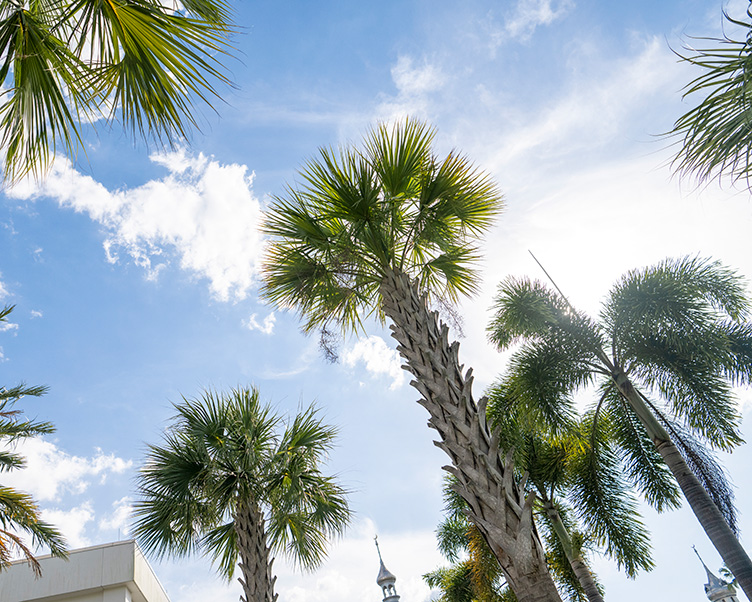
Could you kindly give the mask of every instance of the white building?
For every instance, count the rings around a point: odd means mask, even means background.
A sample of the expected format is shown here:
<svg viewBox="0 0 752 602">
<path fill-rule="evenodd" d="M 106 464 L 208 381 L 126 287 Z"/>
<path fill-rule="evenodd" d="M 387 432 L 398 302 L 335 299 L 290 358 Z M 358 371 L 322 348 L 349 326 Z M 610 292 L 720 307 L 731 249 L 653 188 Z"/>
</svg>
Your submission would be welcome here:
<svg viewBox="0 0 752 602">
<path fill-rule="evenodd" d="M 26 562 L 20 561 L 14 563 L 0 574 L 0 601 L 8 602 L 171 602 L 139 548 L 133 539 L 71 551 L 68 560 L 47 556 L 39 557 L 43 576 L 37 578 Z"/>
</svg>

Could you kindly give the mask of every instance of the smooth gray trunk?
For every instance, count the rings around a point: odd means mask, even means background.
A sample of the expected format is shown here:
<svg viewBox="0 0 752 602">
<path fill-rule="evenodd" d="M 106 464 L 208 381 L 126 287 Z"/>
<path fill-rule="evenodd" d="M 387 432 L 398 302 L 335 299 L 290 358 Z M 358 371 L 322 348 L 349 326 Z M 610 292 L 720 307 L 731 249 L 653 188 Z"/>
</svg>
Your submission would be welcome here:
<svg viewBox="0 0 752 602">
<path fill-rule="evenodd" d="M 603 596 L 597 586 L 592 573 L 579 552 L 575 552 L 569 532 L 562 520 L 558 510 L 551 500 L 545 498 L 542 502 L 544 508 L 550 520 L 554 531 L 561 544 L 568 561 L 574 572 L 589 602 L 604 602 Z"/>
<path fill-rule="evenodd" d="M 247 506 L 243 505 L 237 511 L 234 524 L 241 561 L 239 565 L 243 576 L 238 579 L 243 588 L 244 594 L 241 598 L 241 602 L 276 602 L 278 596 L 273 592 L 276 579 L 272 574 L 273 559 L 270 558 L 270 550 L 267 544 L 263 516 L 258 508 L 254 505 Z"/>
<path fill-rule="evenodd" d="M 562 602 L 546 566 L 545 554 L 533 522 L 532 513 L 534 494 L 525 495 L 524 488 L 515 481 L 510 458 L 504 459 L 500 456 L 497 437 L 490 434 L 485 415 L 486 398 L 482 398 L 477 405 L 472 396 L 472 369 L 464 373 L 458 359 L 459 342 L 448 343 L 448 327 L 439 321 L 438 313 L 428 311 L 426 299 L 405 274 L 390 273 L 384 278 L 381 285 L 384 312 L 391 320 L 392 335 L 399 343 L 398 350 L 407 364 L 406 368 L 416 378 L 411 383 L 421 394 L 420 402 L 430 413 L 429 425 L 439 433 L 440 440 L 434 443 L 449 455 L 453 465 L 444 467 L 458 479 L 457 491 L 470 506 L 469 517 L 483 535 L 499 562 L 510 586 L 519 602 Z"/>
<path fill-rule="evenodd" d="M 726 565 L 733 575 L 749 600 L 752 600 L 752 562 L 746 552 L 714 502 L 687 464 L 683 457 L 666 432 L 658 423 L 626 375 L 621 371 L 615 370 L 612 378 L 627 401 L 641 420 L 658 451 L 676 479 L 685 497 L 697 519 Z M 642 418 L 649 413 L 652 420 Z"/>
</svg>

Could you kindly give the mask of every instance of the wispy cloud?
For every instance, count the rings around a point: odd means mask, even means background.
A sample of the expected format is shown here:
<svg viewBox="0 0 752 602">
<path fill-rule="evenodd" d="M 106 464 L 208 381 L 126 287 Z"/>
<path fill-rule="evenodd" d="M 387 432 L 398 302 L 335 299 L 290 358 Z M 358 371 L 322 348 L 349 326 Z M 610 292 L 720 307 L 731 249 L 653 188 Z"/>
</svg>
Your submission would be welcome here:
<svg viewBox="0 0 752 602">
<path fill-rule="evenodd" d="M 398 93 L 394 97 L 383 98 L 377 109 L 377 117 L 382 120 L 394 120 L 403 118 L 407 115 L 425 117 L 432 95 L 441 90 L 447 82 L 447 78 L 438 65 L 428 62 L 427 58 L 419 62 L 409 56 L 403 55 L 398 58 L 397 63 L 391 68 L 391 76 Z"/>
<path fill-rule="evenodd" d="M 574 6 L 574 2 L 570 0 L 519 0 L 512 14 L 505 20 L 504 31 L 507 37 L 522 40 L 526 40 L 530 38 L 538 27 L 549 25 L 567 14 Z"/>
<path fill-rule="evenodd" d="M 273 332 L 276 320 L 275 312 L 273 312 L 264 317 L 260 323 L 257 319 L 257 314 L 252 314 L 247 321 L 242 323 L 250 330 L 256 330 L 270 336 Z"/>
<path fill-rule="evenodd" d="M 374 334 L 365 339 L 359 340 L 342 354 L 343 365 L 353 367 L 359 364 L 364 364 L 367 371 L 375 376 L 386 375 L 392 379 L 390 389 L 394 390 L 402 385 L 405 379 L 405 373 L 401 366 L 401 361 L 397 351 L 388 347 L 384 339 Z"/>
<path fill-rule="evenodd" d="M 208 279 L 211 292 L 220 300 L 243 299 L 253 284 L 262 250 L 262 237 L 258 229 L 261 215 L 260 203 L 252 191 L 253 176 L 245 165 L 220 163 L 201 154 L 191 155 L 184 150 L 151 155 L 152 161 L 165 167 L 169 173 L 163 179 L 150 181 L 136 188 L 111 191 L 93 179 L 74 170 L 68 161 L 59 157 L 46 181 L 40 186 L 29 180 L 6 192 L 10 196 L 22 199 L 50 197 L 61 205 L 87 214 L 109 231 L 104 246 L 109 262 L 119 262 L 119 252 L 125 252 L 154 279 L 170 262 L 170 251 L 178 254 L 181 268 L 191 273 Z"/>
</svg>

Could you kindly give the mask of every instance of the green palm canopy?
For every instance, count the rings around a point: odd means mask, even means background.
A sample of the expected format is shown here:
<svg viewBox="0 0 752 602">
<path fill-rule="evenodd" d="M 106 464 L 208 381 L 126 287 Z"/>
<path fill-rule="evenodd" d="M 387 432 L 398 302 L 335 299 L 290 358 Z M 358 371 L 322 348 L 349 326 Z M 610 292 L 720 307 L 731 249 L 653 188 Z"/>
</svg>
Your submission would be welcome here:
<svg viewBox="0 0 752 602">
<path fill-rule="evenodd" d="M 139 498 L 134 506 L 134 533 L 146 550 L 157 555 L 184 556 L 194 552 L 204 553 L 212 559 L 221 575 L 230 580 L 239 561 L 246 602 L 275 602 L 274 579 L 271 572 L 272 553 L 281 553 L 306 570 L 314 569 L 324 560 L 328 539 L 341 533 L 349 521 L 350 514 L 344 491 L 332 478 L 321 473 L 320 464 L 332 446 L 336 430 L 322 423 L 313 407 L 301 412 L 286 423 L 261 402 L 256 388 L 244 388 L 224 393 L 206 392 L 198 399 L 185 399 L 175 406 L 177 414 L 160 445 L 150 445 L 146 461 L 138 477 Z"/>
<path fill-rule="evenodd" d="M 0 3 L 0 83 L 4 87 L 0 97 L 0 144 L 4 150 L 3 174 L 11 183 L 30 173 L 37 178 L 43 176 L 58 150 L 73 158 L 81 148 L 81 126 L 104 118 L 109 121 L 119 120 L 135 135 L 169 143 L 185 138 L 197 123 L 196 102 L 211 105 L 218 97 L 217 86 L 230 83 L 219 60 L 227 55 L 231 12 L 224 0 L 191 0 L 182 2 L 182 10 L 174 10 L 158 0 L 8 0 Z"/>
<path fill-rule="evenodd" d="M 274 200 L 266 216 L 265 231 L 273 237 L 265 261 L 263 293 L 274 304 L 295 308 L 303 318 L 305 331 L 331 327 L 338 330 L 360 330 L 364 318 L 374 314 L 383 319 L 380 285 L 391 274 L 405 274 L 416 280 L 420 289 L 433 297 L 451 300 L 478 290 L 478 237 L 487 230 L 501 209 L 501 195 L 488 175 L 481 173 L 464 157 L 452 151 L 442 160 L 430 148 L 436 132 L 417 120 L 409 119 L 394 125 L 381 124 L 368 133 L 361 148 L 320 149 L 320 156 L 309 161 L 300 173 L 300 184 Z"/>
</svg>

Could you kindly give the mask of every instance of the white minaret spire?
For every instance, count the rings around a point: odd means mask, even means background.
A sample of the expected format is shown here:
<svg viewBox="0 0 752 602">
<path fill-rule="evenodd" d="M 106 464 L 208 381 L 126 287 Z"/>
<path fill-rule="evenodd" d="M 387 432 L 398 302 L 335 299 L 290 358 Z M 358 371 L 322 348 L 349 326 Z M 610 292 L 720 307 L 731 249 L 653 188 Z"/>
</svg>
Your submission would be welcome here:
<svg viewBox="0 0 752 602">
<path fill-rule="evenodd" d="M 736 589 L 732 584 L 725 581 L 714 575 L 707 567 L 694 546 L 692 547 L 706 571 L 708 583 L 704 586 L 707 598 L 712 602 L 739 602 L 736 593 Z"/>
<path fill-rule="evenodd" d="M 376 535 L 374 539 L 380 562 L 380 570 L 377 579 L 377 584 L 382 588 L 383 596 L 384 594 L 383 602 L 399 602 L 400 598 L 396 591 L 395 585 L 396 577 L 386 569 L 382 559 L 378 541 L 378 536 Z"/>
</svg>

